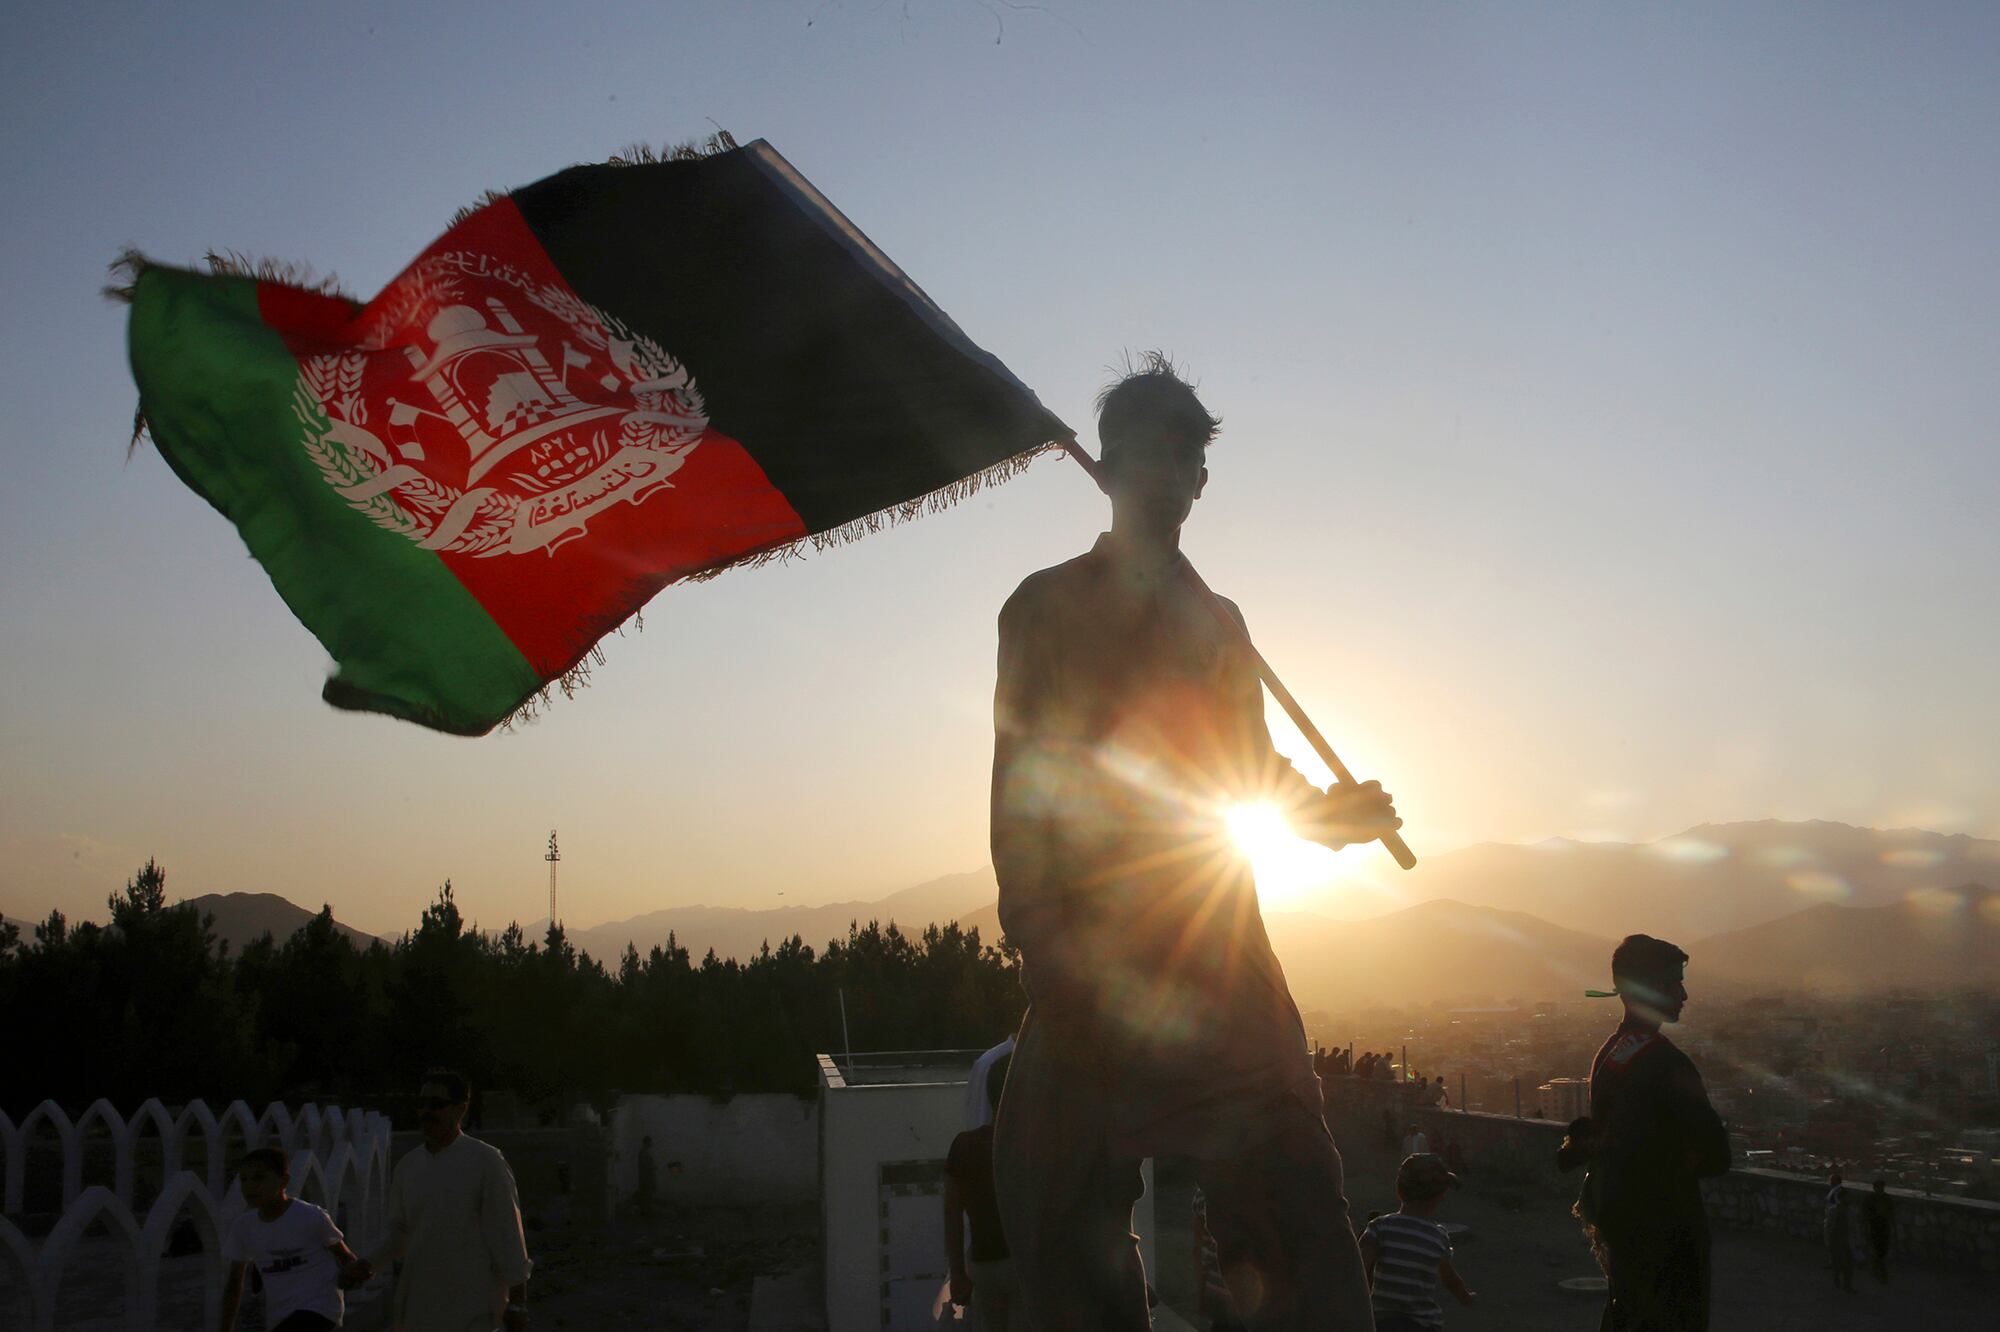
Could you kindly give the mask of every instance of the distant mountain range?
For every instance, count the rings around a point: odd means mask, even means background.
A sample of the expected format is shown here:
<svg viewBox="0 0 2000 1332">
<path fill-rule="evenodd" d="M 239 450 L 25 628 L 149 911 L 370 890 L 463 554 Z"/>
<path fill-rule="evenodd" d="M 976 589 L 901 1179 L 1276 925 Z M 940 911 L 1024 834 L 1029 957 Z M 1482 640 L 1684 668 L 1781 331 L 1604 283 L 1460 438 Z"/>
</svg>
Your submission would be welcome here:
<svg viewBox="0 0 2000 1332">
<path fill-rule="evenodd" d="M 1641 931 L 1668 937 L 1691 952 L 1690 988 L 1739 990 L 2000 987 L 2000 894 L 1979 885 L 2000 883 L 2000 842 L 1914 830 L 1877 831 L 1839 824 L 1767 822 L 1704 826 L 1646 845 L 1551 842 L 1531 846 L 1483 845 L 1429 859 L 1396 884 L 1414 904 L 1361 920 L 1303 912 L 1272 912 L 1266 922 L 1295 995 L 1304 1009 L 1432 1001 L 1473 1003 L 1570 997 L 1608 982 L 1610 948 L 1625 933 Z M 927 924 L 954 920 L 999 942 L 995 881 L 989 868 L 940 878 L 877 900 L 758 910 L 696 906 L 669 908 L 621 921 L 569 930 L 570 943 L 612 966 L 630 940 L 642 954 L 672 934 L 692 953 L 745 958 L 796 933 L 816 949 L 871 919 L 919 933 Z M 283 940 L 315 913 L 270 893 L 232 893 L 190 899 L 235 951 L 267 932 Z M 342 931 L 363 948 L 375 938 L 343 925 Z M 523 926 L 532 940 L 545 932 L 543 920 Z"/>
<path fill-rule="evenodd" d="M 1891 905 L 1875 907 L 1815 906 L 1774 921 L 1705 939 L 1687 948 L 1693 957 L 1691 977 L 1707 973 L 1744 987 L 1856 992 L 1890 988 L 1942 990 L 1967 987 L 2000 988 L 2000 892 L 1973 883 L 1949 890 L 1927 890 Z"/>
<path fill-rule="evenodd" d="M 1267 918 L 1267 927 L 1295 1000 L 1302 1010 L 1407 1005 L 1415 998 L 1430 1002 L 1480 1004 L 1579 997 L 1585 988 L 1603 988 L 1609 981 L 1610 940 L 1553 925 L 1530 914 L 1437 899 L 1362 921 L 1341 921 L 1300 913 L 1277 913 Z"/>
<path fill-rule="evenodd" d="M 1751 927 L 1818 904 L 1873 908 L 1895 904 L 1917 891 L 1948 889 L 1970 882 L 2000 883 L 2000 842 L 1915 829 L 1875 830 L 1835 823 L 1768 821 L 1699 826 L 1648 844 L 1586 843 L 1557 839 L 1531 845 L 1484 844 L 1426 859 L 1390 884 L 1405 900 L 1443 899 L 1528 913 L 1567 929 L 1614 938 L 1640 931 L 1683 942 Z"/>
<path fill-rule="evenodd" d="M 2000 985 L 2000 896 L 1978 883 L 2000 883 L 2000 843 L 1912 830 L 1878 831 L 1837 824 L 1767 822 L 1700 827 L 1646 846 L 1558 842 L 1527 846 L 1485 845 L 1433 858 L 1395 883 L 1416 904 L 1370 917 L 1344 920 L 1307 912 L 1271 912 L 1266 925 L 1301 1008 L 1342 1008 L 1425 999 L 1471 1003 L 1579 997 L 1583 989 L 1608 986 L 1610 950 L 1625 933 L 1648 932 L 1673 940 L 1689 952 L 1692 991 L 1857 990 Z M 958 918 L 990 941 L 999 937 L 997 908 L 989 904 Z"/>
<path fill-rule="evenodd" d="M 310 922 L 317 912 L 303 908 L 276 894 L 236 892 L 198 896 L 174 905 L 190 905 L 213 918 L 212 929 L 216 939 L 228 942 L 232 955 L 239 954 L 246 945 L 269 933 L 281 943 Z M 336 922 L 334 927 L 362 949 L 377 941 L 377 937 Z"/>
<path fill-rule="evenodd" d="M 927 924 L 959 919 L 997 898 L 997 884 L 990 868 L 942 877 L 877 900 L 755 910 L 704 906 L 672 907 L 625 920 L 584 928 L 566 926 L 567 941 L 573 946 L 610 965 L 621 956 L 629 940 L 643 956 L 655 945 L 664 944 L 670 932 L 698 959 L 711 948 L 721 957 L 749 958 L 767 941 L 774 946 L 795 934 L 818 951 L 831 939 L 846 937 L 850 923 L 892 922 L 919 934 Z M 546 932 L 546 918 L 523 927 L 530 939 L 539 940 Z"/>
<path fill-rule="evenodd" d="M 211 929 L 216 940 L 228 943 L 231 954 L 239 954 L 246 945 L 269 933 L 280 943 L 309 923 L 318 912 L 298 906 L 278 894 L 235 892 L 223 894 L 208 894 L 172 903 L 173 907 L 190 906 L 212 918 Z M 379 941 L 376 937 L 335 921 L 335 928 L 362 950 Z M 18 926 L 22 944 L 32 945 L 36 923 L 0 915 L 0 919 Z"/>
</svg>

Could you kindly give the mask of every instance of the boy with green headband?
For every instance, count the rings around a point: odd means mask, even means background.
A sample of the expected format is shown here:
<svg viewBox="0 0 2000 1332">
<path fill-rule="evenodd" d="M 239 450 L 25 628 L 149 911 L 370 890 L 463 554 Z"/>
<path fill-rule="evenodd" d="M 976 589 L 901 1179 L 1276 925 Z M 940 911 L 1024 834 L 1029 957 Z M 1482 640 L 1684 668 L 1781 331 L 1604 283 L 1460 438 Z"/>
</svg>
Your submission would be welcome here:
<svg viewBox="0 0 2000 1332">
<path fill-rule="evenodd" d="M 1590 1078 L 1591 1114 L 1572 1126 L 1559 1161 L 1566 1167 L 1587 1159 L 1589 1167 L 1578 1209 L 1609 1280 L 1609 1299 L 1600 1332 L 1698 1332 L 1709 1327 L 1710 1238 L 1698 1180 L 1727 1172 L 1731 1163 L 1727 1133 L 1691 1060 L 1660 1032 L 1661 1026 L 1678 1021 L 1688 997 L 1683 978 L 1688 955 L 1672 944 L 1644 935 L 1630 935 L 1618 945 L 1612 961 L 1616 995 L 1624 1002 L 1624 1019 L 1594 1058 Z"/>
</svg>

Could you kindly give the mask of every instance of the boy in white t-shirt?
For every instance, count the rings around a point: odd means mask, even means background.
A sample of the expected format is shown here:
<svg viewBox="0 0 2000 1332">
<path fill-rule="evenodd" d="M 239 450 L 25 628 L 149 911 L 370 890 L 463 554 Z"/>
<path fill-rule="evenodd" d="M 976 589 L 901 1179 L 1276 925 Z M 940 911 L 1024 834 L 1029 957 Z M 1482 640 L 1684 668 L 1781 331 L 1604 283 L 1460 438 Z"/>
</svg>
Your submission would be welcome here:
<svg viewBox="0 0 2000 1332">
<path fill-rule="evenodd" d="M 265 1148 L 247 1152 L 238 1173 L 248 1210 L 234 1220 L 222 1242 L 222 1257 L 231 1264 L 223 1305 L 221 1332 L 234 1332 L 248 1265 L 255 1262 L 262 1281 L 267 1332 L 319 1332 L 342 1325 L 345 1309 L 339 1281 L 356 1260 L 338 1228 L 323 1208 L 288 1196 L 289 1167 L 281 1150 Z"/>
</svg>

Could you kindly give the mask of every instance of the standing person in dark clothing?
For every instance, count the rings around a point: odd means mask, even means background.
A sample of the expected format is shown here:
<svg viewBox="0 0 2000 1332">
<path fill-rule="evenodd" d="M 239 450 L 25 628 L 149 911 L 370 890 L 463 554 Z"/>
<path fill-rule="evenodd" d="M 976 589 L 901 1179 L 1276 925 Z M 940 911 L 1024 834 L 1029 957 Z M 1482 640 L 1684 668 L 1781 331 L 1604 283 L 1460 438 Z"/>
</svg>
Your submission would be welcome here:
<svg viewBox="0 0 2000 1332">
<path fill-rule="evenodd" d="M 1287 814 L 1295 831 L 1334 847 L 1377 838 L 1401 824 L 1377 782 L 1319 791 L 1274 750 L 1264 719 L 1259 667 L 1238 610 L 1203 587 L 1179 549 L 1181 528 L 1207 481 L 1206 450 L 1219 424 L 1164 357 L 1154 354 L 1100 397 L 1098 482 L 1111 501 L 1112 526 L 1085 555 L 1027 577 L 1000 612 L 991 837 L 1003 931 L 1020 952 L 1029 999 L 993 1141 L 1000 1208 L 1020 1290 L 1014 1316 L 1040 1332 L 1137 1332 L 1149 1326 L 1144 1273 L 1130 1225 L 1145 1156 L 1170 1155 L 1194 1162 L 1225 1273 L 1258 1293 L 1242 1317 L 1254 1332 L 1370 1327 L 1368 1296 L 1336 1151 L 1298 1012 L 1262 922 L 1249 863 L 1226 832 L 1229 809 L 1264 802 Z"/>
<path fill-rule="evenodd" d="M 1014 1293 L 1013 1269 L 996 1202 L 993 1166 L 993 1120 L 957 1135 L 947 1152 L 944 1223 L 952 1304 L 971 1307 L 980 1332 L 1008 1332 Z M 1001 1055 L 987 1074 L 987 1095 L 991 1107 L 997 1112 L 1012 1055 Z"/>
<path fill-rule="evenodd" d="M 1852 1209 L 1848 1192 L 1842 1187 L 1830 1194 L 1824 1221 L 1824 1238 L 1829 1251 L 1836 1288 L 1852 1292 L 1855 1261 Z"/>
<path fill-rule="evenodd" d="M 1893 1203 L 1886 1191 L 1886 1183 L 1882 1178 L 1873 1180 L 1872 1191 L 1866 1201 L 1865 1214 L 1873 1275 L 1878 1282 L 1886 1283 L 1888 1279 L 1886 1260 L 1893 1232 Z"/>
<path fill-rule="evenodd" d="M 1688 956 L 1674 945 L 1642 934 L 1622 940 L 1612 956 L 1615 992 L 1624 1003 L 1625 1018 L 1595 1056 L 1590 1077 L 1591 1115 L 1572 1124 L 1558 1162 L 1565 1168 L 1587 1159 L 1589 1167 L 1577 1209 L 1608 1277 L 1610 1295 L 1600 1332 L 1701 1332 L 1709 1326 L 1710 1236 L 1698 1180 L 1728 1171 L 1730 1160 L 1727 1133 L 1691 1060 L 1660 1032 L 1661 1025 L 1678 1021 L 1687 998 L 1683 975 Z"/>
<path fill-rule="evenodd" d="M 657 1174 L 651 1138 L 647 1134 L 643 1138 L 637 1154 L 637 1173 L 635 1195 L 636 1210 L 641 1218 L 648 1218 L 652 1216 L 657 1187 Z"/>
</svg>

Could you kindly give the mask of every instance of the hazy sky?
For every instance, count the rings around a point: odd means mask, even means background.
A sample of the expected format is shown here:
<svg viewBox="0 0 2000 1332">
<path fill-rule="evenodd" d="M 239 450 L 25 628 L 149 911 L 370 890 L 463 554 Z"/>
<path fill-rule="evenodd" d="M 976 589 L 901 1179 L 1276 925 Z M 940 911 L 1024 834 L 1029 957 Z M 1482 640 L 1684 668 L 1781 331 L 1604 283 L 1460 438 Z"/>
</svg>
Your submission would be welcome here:
<svg viewBox="0 0 2000 1332">
<path fill-rule="evenodd" d="M 179 893 L 269 889 L 376 931 L 402 930 L 447 875 L 482 924 L 542 914 L 547 831 L 562 830 L 565 916 L 582 925 L 694 900 L 755 907 L 870 896 L 985 863 L 994 613 L 1020 576 L 1085 548 L 1105 519 L 1104 502 L 1062 458 L 950 512 L 811 560 L 662 593 L 587 691 L 523 733 L 464 741 L 321 704 L 326 659 L 225 524 L 148 452 L 123 458 L 132 403 L 121 312 L 95 294 L 121 245 L 184 263 L 211 246 L 305 261 L 369 297 L 477 195 L 619 150 L 727 129 L 769 140 L 1088 441 L 1091 398 L 1122 347 L 1165 346 L 1191 366 L 1226 425 L 1186 545 L 1353 767 L 1396 791 L 1420 857 L 1482 839 L 1662 835 L 1702 821 L 1804 816 L 2000 835 L 2000 413 L 1999 11 L 1987 5 L 1454 5 L 770 0 L 665 4 L 13 6 L 0 56 L 0 477 L 0 911 L 90 913 L 150 853 Z M 1347 852 L 1343 868 L 1384 874 L 1374 852 Z"/>
</svg>

